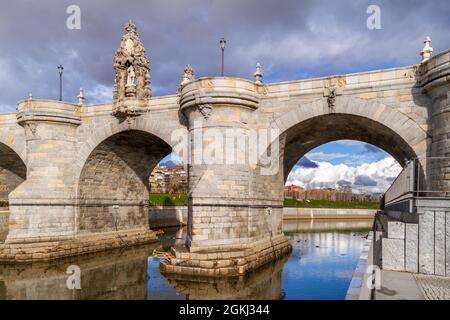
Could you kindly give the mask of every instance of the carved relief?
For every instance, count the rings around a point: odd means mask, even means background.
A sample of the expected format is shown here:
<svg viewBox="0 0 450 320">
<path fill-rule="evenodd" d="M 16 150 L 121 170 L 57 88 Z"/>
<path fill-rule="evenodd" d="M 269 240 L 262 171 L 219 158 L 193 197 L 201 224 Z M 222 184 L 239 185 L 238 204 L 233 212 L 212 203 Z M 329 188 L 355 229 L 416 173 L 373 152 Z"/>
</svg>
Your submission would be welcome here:
<svg viewBox="0 0 450 320">
<path fill-rule="evenodd" d="M 35 136 L 37 135 L 37 127 L 38 127 L 36 123 L 34 122 L 27 122 L 26 125 L 27 128 L 32 135 Z"/>
<path fill-rule="evenodd" d="M 212 108 L 211 105 L 207 104 L 202 104 L 198 106 L 198 107 L 199 112 L 202 114 L 205 120 L 208 120 L 212 112 Z"/>
<path fill-rule="evenodd" d="M 337 77 L 331 78 L 325 81 L 324 95 L 327 99 L 327 103 L 331 113 L 335 111 L 336 103 L 336 97 L 342 95 L 344 87 L 345 87 L 346 83 L 345 77 L 339 76 Z"/>
</svg>

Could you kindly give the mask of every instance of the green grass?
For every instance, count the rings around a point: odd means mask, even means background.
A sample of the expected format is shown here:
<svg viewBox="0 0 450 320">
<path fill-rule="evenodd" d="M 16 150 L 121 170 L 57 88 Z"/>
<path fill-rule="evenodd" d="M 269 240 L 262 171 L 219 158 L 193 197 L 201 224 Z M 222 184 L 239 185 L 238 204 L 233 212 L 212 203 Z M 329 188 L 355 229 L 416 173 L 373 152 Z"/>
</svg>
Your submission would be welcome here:
<svg viewBox="0 0 450 320">
<path fill-rule="evenodd" d="M 345 202 L 337 201 L 321 200 L 317 200 L 301 201 L 293 199 L 284 199 L 284 207 L 292 207 L 315 208 L 332 208 L 355 209 L 379 209 L 379 202 Z"/>
<path fill-rule="evenodd" d="M 150 205 L 155 206 L 187 206 L 188 202 L 188 199 L 186 194 L 150 194 L 149 199 L 149 201 Z"/>
<path fill-rule="evenodd" d="M 379 209 L 379 202 L 339 202 L 324 200 L 320 200 L 300 201 L 292 199 L 284 199 L 284 207 L 293 207 L 316 208 L 334 208 L 373 209 Z M 188 200 L 187 195 L 183 194 L 150 194 L 149 201 L 151 206 L 185 206 L 188 204 Z"/>
</svg>

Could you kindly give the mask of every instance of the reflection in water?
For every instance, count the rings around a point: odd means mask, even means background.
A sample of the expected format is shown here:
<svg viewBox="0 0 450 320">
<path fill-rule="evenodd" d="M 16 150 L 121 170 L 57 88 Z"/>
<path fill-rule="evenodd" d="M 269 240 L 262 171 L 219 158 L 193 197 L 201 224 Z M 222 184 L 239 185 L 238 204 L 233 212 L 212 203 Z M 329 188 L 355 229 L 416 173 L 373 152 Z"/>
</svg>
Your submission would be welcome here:
<svg viewBox="0 0 450 320">
<path fill-rule="evenodd" d="M 326 299 L 331 299 L 335 300 L 344 299 L 364 244 L 364 239 L 374 222 L 370 220 L 356 221 L 298 221 L 294 224 L 286 224 L 284 227 L 293 245 L 293 251 L 283 269 L 283 287 L 285 299 L 307 300 Z"/>
<path fill-rule="evenodd" d="M 147 258 L 157 245 L 153 245 L 101 253 L 63 260 L 51 263 L 38 263 L 31 265 L 21 265 L 0 266 L 0 288 L 2 282 L 5 288 L 0 294 L 0 299 L 90 299 L 94 300 L 103 299 L 146 299 L 146 284 Z M 69 276 L 66 274 L 67 266 L 76 265 L 80 267 L 81 273 L 81 290 L 68 290 L 66 283 Z"/>
<path fill-rule="evenodd" d="M 270 263 L 244 276 L 231 278 L 198 278 L 190 276 L 184 276 L 170 275 L 168 279 L 171 286 L 175 288 L 177 291 L 182 293 L 183 298 L 194 300 L 276 300 L 282 298 L 282 271 L 287 258 L 286 257 L 272 263 Z M 161 299 L 158 288 L 148 296 L 152 299 Z"/>
<path fill-rule="evenodd" d="M 67 259 L 55 262 L 29 265 L 0 266 L 0 299 L 281 299 L 343 299 L 357 263 L 364 241 L 363 237 L 371 225 L 371 221 L 324 221 L 318 222 L 297 221 L 285 223 L 285 230 L 293 244 L 293 252 L 291 256 L 267 265 L 243 277 L 210 279 L 181 276 L 171 276 L 167 279 L 159 273 L 160 258 L 150 256 L 154 249 L 162 250 L 184 242 L 185 230 L 175 228 L 167 229 L 159 244 L 149 245 L 110 252 L 100 253 Z M 66 270 L 69 265 L 78 265 L 81 270 L 81 290 L 68 290 L 66 284 L 68 277 Z"/>
<path fill-rule="evenodd" d="M 372 219 L 356 220 L 351 219 L 347 220 L 289 220 L 283 222 L 283 231 L 287 234 L 291 232 L 295 233 L 302 232 L 316 232 L 339 231 L 361 231 L 365 232 L 372 227 L 373 221 Z"/>
</svg>

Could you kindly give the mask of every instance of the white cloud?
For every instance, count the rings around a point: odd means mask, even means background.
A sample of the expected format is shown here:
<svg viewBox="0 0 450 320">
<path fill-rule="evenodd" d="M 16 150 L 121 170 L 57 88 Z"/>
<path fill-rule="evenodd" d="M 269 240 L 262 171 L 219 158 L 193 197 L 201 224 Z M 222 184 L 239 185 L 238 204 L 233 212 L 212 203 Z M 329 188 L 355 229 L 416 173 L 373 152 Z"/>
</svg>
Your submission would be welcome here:
<svg viewBox="0 0 450 320">
<path fill-rule="evenodd" d="M 339 141 L 334 141 L 335 144 L 350 146 L 357 146 L 364 145 L 365 143 L 360 141 L 352 140 L 337 140 Z"/>
<path fill-rule="evenodd" d="M 86 100 L 88 104 L 99 103 L 106 103 L 111 101 L 112 99 L 113 92 L 113 88 L 109 86 L 106 86 L 101 84 L 97 84 L 90 90 L 85 91 L 85 94 Z"/>
<path fill-rule="evenodd" d="M 325 161 L 317 162 L 318 168 L 295 167 L 293 171 L 289 174 L 287 181 L 288 186 L 292 184 L 302 186 L 306 188 L 337 188 L 339 180 L 345 180 L 351 182 L 354 192 L 371 193 L 383 193 L 388 189 L 391 184 L 393 179 L 401 172 L 402 168 L 392 157 L 387 157 L 376 162 L 368 163 L 364 163 L 355 167 L 352 167 L 345 164 L 337 164 L 335 165 Z M 355 180 L 362 181 L 375 181 L 377 185 L 359 186 L 355 185 Z M 361 179 L 362 175 L 365 178 Z"/>
<path fill-rule="evenodd" d="M 351 158 L 351 155 L 342 153 L 326 153 L 319 151 L 321 152 L 312 152 L 307 154 L 308 158 L 314 161 L 328 161 L 338 159 L 347 158 L 350 156 Z"/>
</svg>

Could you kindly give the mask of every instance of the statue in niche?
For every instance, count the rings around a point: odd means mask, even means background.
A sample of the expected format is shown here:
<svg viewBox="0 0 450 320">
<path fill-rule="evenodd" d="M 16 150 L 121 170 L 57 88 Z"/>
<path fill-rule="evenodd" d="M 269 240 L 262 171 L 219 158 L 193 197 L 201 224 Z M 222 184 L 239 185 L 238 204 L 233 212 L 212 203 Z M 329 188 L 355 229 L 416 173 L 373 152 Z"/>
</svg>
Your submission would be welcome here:
<svg viewBox="0 0 450 320">
<path fill-rule="evenodd" d="M 135 79 L 136 75 L 134 69 L 134 68 L 131 64 L 127 69 L 127 75 L 128 73 L 126 86 L 135 86 Z"/>
<path fill-rule="evenodd" d="M 143 100 L 151 98 L 150 79 L 150 67 L 149 62 L 146 56 L 146 52 L 137 32 L 136 26 L 131 21 L 125 26 L 125 33 L 122 39 L 120 46 L 116 52 L 114 59 L 115 80 L 114 99 L 117 102 L 122 102 L 128 99 L 136 99 Z"/>
</svg>

